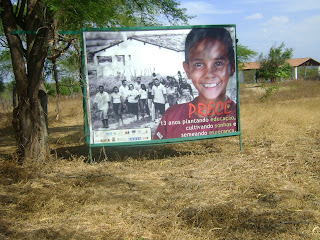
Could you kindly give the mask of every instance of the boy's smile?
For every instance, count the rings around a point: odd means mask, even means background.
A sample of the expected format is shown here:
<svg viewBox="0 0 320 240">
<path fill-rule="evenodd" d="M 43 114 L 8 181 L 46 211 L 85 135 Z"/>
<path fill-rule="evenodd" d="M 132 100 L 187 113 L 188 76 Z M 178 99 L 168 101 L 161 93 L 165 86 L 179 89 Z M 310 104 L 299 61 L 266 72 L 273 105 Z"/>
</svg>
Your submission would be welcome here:
<svg viewBox="0 0 320 240">
<path fill-rule="evenodd" d="M 226 89 L 229 79 L 234 73 L 234 66 L 230 66 L 230 62 L 228 58 L 228 53 L 225 45 L 221 40 L 210 39 L 206 38 L 208 39 L 204 39 L 192 47 L 189 51 L 189 61 L 183 63 L 183 66 L 187 75 L 189 79 L 192 79 L 193 84 L 199 93 L 199 102 L 203 102 L 206 103 L 212 101 L 216 102 L 220 101 L 224 102 L 226 95 Z"/>
</svg>

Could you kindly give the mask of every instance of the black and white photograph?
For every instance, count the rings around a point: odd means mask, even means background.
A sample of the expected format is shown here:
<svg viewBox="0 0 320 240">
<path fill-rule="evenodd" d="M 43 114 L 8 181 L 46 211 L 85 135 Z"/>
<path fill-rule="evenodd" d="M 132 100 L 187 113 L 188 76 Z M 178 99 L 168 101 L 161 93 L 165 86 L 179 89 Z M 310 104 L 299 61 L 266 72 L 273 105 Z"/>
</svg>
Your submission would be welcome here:
<svg viewBox="0 0 320 240">
<path fill-rule="evenodd" d="M 200 104 L 198 99 L 202 99 L 198 85 L 192 78 L 194 71 L 186 67 L 186 39 L 193 27 L 177 29 L 160 29 L 109 31 L 95 30 L 83 32 L 88 103 L 88 112 L 91 143 L 125 142 L 144 141 L 169 138 L 196 137 L 201 135 L 191 133 L 177 134 L 165 137 L 164 129 L 157 131 L 162 125 L 170 124 L 163 119 L 169 109 L 177 105 L 190 105 L 194 103 Z M 237 104 L 237 81 L 236 74 L 229 74 L 227 81 L 220 84 L 219 80 L 206 83 L 206 89 L 219 88 L 225 84 L 224 91 L 230 103 Z M 223 29 L 230 38 L 231 46 L 233 52 L 232 56 L 233 72 L 235 61 L 235 27 L 224 28 L 211 26 L 207 28 L 197 30 Z M 185 127 L 182 121 L 187 119 L 179 119 L 175 116 L 169 121 L 176 122 L 170 127 L 178 128 L 182 126 L 182 131 L 186 132 Z M 213 106 L 207 108 L 223 109 L 225 102 L 217 107 Z M 206 30 L 195 34 L 194 35 L 208 34 Z M 237 122 L 236 114 L 233 122 Z M 221 62 L 214 63 L 217 67 Z M 212 44 L 217 48 L 218 44 Z M 194 109 L 188 109 L 189 113 Z M 194 110 L 198 114 L 200 110 Z"/>
</svg>

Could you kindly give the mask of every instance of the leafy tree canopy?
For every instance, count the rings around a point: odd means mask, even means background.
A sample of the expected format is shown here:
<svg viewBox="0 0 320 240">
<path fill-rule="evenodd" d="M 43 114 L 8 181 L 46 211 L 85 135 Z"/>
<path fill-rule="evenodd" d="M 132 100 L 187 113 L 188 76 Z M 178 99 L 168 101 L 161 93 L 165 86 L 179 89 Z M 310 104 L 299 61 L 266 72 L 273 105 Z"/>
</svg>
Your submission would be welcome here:
<svg viewBox="0 0 320 240">
<path fill-rule="evenodd" d="M 277 77 L 278 78 L 286 78 L 290 76 L 291 68 L 290 64 L 286 63 L 285 65 L 286 60 L 290 59 L 292 57 L 293 53 L 293 49 L 291 48 L 285 48 L 285 44 L 283 43 L 278 47 L 275 45 L 270 48 L 269 54 L 266 57 L 262 54 L 259 55 L 260 68 L 258 72 L 258 76 L 266 79 L 266 80 L 270 79 L 272 81 L 270 82 L 275 82 Z"/>
<path fill-rule="evenodd" d="M 67 0 L 44 0 L 43 2 L 48 6 L 50 10 L 54 12 L 59 23 L 59 30 L 80 30 L 84 27 L 117 27 L 124 26 L 128 27 L 133 26 L 140 26 L 161 25 L 165 17 L 170 24 L 186 24 L 190 16 L 186 15 L 186 9 L 179 8 L 179 3 L 173 0 L 156 0 L 152 1 L 146 0 Z"/>
<path fill-rule="evenodd" d="M 244 63 L 249 61 L 258 54 L 258 53 L 253 50 L 249 49 L 248 47 L 241 44 L 238 44 L 237 47 L 237 51 L 238 65 L 241 70 L 244 66 Z"/>
</svg>

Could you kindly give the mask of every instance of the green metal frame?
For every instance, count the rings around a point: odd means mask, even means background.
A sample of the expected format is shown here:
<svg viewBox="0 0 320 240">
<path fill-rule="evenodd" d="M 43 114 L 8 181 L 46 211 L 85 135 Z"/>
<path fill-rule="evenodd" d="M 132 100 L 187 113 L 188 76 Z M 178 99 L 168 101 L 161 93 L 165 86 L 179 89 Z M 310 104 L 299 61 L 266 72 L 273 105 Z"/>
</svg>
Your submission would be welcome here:
<svg viewBox="0 0 320 240">
<path fill-rule="evenodd" d="M 241 153 L 243 148 L 242 141 L 242 136 L 240 116 L 240 94 L 239 90 L 240 84 L 239 85 L 238 66 L 238 54 L 237 47 L 238 39 L 236 39 L 235 49 L 236 55 L 236 69 L 237 77 L 236 75 L 237 81 L 237 112 L 238 126 L 239 138 L 240 147 L 240 151 Z M 237 35 L 236 32 L 236 27 L 235 30 L 235 36 Z"/>
<path fill-rule="evenodd" d="M 84 103 L 84 109 L 86 121 L 85 122 L 85 126 L 86 140 L 89 147 L 90 158 L 90 162 L 92 162 L 91 147 L 117 147 L 128 146 L 132 147 L 137 146 L 145 146 L 167 144 L 179 143 L 183 142 L 203 140 L 215 138 L 228 137 L 235 136 L 239 136 L 240 147 L 240 151 L 242 151 L 242 145 L 240 113 L 240 106 L 239 87 L 238 70 L 236 75 L 237 83 L 237 112 L 238 130 L 237 132 L 221 134 L 216 134 L 207 136 L 193 137 L 180 138 L 145 141 L 130 142 L 110 143 L 100 143 L 96 144 L 90 143 L 90 133 L 88 121 L 87 103 Z M 198 28 L 221 27 L 233 27 L 235 30 L 235 37 L 236 35 L 236 24 L 228 24 L 226 25 L 208 25 L 186 26 L 176 26 L 154 27 L 141 27 L 119 28 L 96 28 L 90 29 L 86 28 L 82 29 L 83 33 L 85 31 L 133 31 L 161 30 L 174 29 L 187 29 Z M 237 54 L 237 38 L 236 41 L 235 50 Z M 85 86 L 86 82 L 86 73 L 84 75 L 85 84 L 82 86 Z M 238 68 L 237 56 L 236 58 L 236 68 Z M 82 48 L 84 52 L 84 44 L 82 40 Z M 83 66 L 84 70 L 87 66 Z M 83 64 L 86 62 L 83 59 Z M 83 98 L 86 100 L 86 97 Z"/>
</svg>

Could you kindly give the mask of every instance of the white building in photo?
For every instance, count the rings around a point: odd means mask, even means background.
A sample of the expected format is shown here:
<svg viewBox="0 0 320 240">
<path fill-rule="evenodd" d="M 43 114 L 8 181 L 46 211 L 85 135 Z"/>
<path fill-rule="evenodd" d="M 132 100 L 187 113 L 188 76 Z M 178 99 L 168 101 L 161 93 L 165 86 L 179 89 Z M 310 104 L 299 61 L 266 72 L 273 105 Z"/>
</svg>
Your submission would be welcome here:
<svg viewBox="0 0 320 240">
<path fill-rule="evenodd" d="M 87 51 L 88 57 L 91 53 L 91 61 L 87 62 L 88 71 L 96 71 L 95 73 L 97 77 L 106 76 L 122 76 L 129 81 L 138 76 L 151 76 L 153 72 L 165 76 L 172 76 L 176 75 L 178 71 L 184 72 L 182 65 L 184 58 L 184 40 L 188 31 L 183 30 L 184 34 L 158 34 L 146 35 L 146 33 L 137 35 L 135 32 L 123 32 L 118 34 L 118 38 L 111 41 L 107 38 L 104 42 L 105 46 L 100 46 L 100 49 L 96 50 L 98 46 L 96 46 L 88 51 L 88 46 Z M 96 44 L 103 43 L 103 40 L 93 40 Z M 90 40 L 86 40 L 88 44 L 90 47 Z"/>
</svg>

